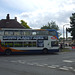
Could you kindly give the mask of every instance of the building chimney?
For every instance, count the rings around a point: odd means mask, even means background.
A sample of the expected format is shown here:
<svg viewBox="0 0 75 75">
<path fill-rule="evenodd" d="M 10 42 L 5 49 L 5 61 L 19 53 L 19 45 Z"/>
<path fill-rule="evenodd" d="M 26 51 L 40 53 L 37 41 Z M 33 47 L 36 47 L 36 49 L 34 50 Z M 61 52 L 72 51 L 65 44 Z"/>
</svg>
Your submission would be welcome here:
<svg viewBox="0 0 75 75">
<path fill-rule="evenodd" d="M 10 18 L 9 14 L 7 14 L 6 19 L 9 20 Z"/>
<path fill-rule="evenodd" d="M 16 22 L 17 21 L 17 17 L 15 17 Z"/>
</svg>

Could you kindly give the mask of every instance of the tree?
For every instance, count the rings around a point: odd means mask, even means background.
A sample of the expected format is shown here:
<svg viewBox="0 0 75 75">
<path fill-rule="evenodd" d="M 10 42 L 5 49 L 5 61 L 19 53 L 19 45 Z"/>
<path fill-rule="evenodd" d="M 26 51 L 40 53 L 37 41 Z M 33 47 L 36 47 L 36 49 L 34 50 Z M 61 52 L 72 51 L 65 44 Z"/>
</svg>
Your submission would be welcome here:
<svg viewBox="0 0 75 75">
<path fill-rule="evenodd" d="M 23 25 L 26 29 L 30 29 L 30 27 L 26 24 L 28 23 L 23 20 L 21 20 L 21 25 Z"/>
<path fill-rule="evenodd" d="M 49 22 L 48 23 L 48 24 L 43 26 L 43 27 L 40 28 L 42 29 L 55 29 L 57 32 L 59 29 L 59 28 L 57 24 L 53 21 Z M 61 33 L 58 32 L 58 36 L 61 36 Z"/>
<path fill-rule="evenodd" d="M 72 39 L 75 40 L 75 13 L 72 13 L 72 16 L 70 18 L 70 27 L 72 27 L 67 30 L 70 32 L 71 32 L 71 36 L 73 36 Z"/>
<path fill-rule="evenodd" d="M 55 25 L 57 24 L 53 21 L 49 22 L 48 23 L 48 24 L 43 26 L 43 27 L 40 28 L 42 29 L 54 29 L 58 31 L 59 29 L 58 25 Z"/>
</svg>

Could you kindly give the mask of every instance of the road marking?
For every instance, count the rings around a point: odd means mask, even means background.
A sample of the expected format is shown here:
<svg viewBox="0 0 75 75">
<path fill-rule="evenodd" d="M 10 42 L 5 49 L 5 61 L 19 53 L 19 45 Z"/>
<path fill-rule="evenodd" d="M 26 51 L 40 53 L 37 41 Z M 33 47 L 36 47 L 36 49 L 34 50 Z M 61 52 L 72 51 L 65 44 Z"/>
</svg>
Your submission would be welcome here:
<svg viewBox="0 0 75 75">
<path fill-rule="evenodd" d="M 73 71 L 75 72 L 75 68 Z"/>
<path fill-rule="evenodd" d="M 54 66 L 47 66 L 50 68 L 57 68 Z"/>
<path fill-rule="evenodd" d="M 73 69 L 73 67 L 62 66 L 64 67 L 62 68 Z"/>
<path fill-rule="evenodd" d="M 27 63 L 26 62 L 21 60 L 19 60 L 16 62 L 23 64 Z"/>
<path fill-rule="evenodd" d="M 51 66 L 58 67 L 59 67 L 59 65 L 53 65 Z"/>
<path fill-rule="evenodd" d="M 61 70 L 65 70 L 66 71 L 70 69 L 66 68 L 60 67 L 59 69 Z"/>
<path fill-rule="evenodd" d="M 49 64 L 44 64 L 42 65 L 47 66 Z"/>
<path fill-rule="evenodd" d="M 52 66 L 47 66 L 51 68 L 56 68 L 60 66 L 58 65 L 50 65 Z"/>
<path fill-rule="evenodd" d="M 44 67 L 43 66 L 45 65 L 36 64 L 36 66 Z"/>
<path fill-rule="evenodd" d="M 63 62 L 66 62 L 71 63 L 75 61 L 67 60 L 63 60 Z"/>
<path fill-rule="evenodd" d="M 60 67 L 59 69 L 64 70 L 73 70 L 73 67 L 62 66 L 64 67 Z"/>
<path fill-rule="evenodd" d="M 15 63 L 19 63 L 24 64 L 27 62 L 20 60 L 16 60 L 18 61 L 13 60 L 9 62 Z"/>
<path fill-rule="evenodd" d="M 12 61 L 8 61 L 14 63 L 26 64 L 34 66 L 45 67 L 53 69 L 57 69 L 65 71 L 69 71 L 70 70 L 75 72 L 75 69 L 73 67 L 69 67 L 65 66 L 60 67 L 60 65 L 50 65 L 49 67 L 49 64 L 40 63 L 42 64 L 40 64 L 36 62 L 29 63 L 28 61 L 28 63 L 24 60 L 10 60 Z M 63 62 L 70 62 L 70 63 L 74 61 L 68 60 L 63 60 Z M 5 60 L 3 61 L 7 61 L 9 60 Z"/>
<path fill-rule="evenodd" d="M 45 65 L 42 65 L 38 64 L 37 66 L 43 67 Z"/>
</svg>

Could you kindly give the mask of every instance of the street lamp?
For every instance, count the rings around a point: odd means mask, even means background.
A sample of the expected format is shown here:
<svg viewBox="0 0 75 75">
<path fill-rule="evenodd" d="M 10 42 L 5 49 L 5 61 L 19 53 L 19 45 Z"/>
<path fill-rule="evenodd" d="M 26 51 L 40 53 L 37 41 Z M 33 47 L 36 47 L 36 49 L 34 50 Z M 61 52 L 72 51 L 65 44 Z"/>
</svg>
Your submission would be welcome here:
<svg viewBox="0 0 75 75">
<path fill-rule="evenodd" d="M 64 37 L 65 39 L 64 34 L 64 26 L 69 25 L 71 24 L 66 24 L 64 25 L 63 26 L 63 45 L 64 43 Z"/>
</svg>

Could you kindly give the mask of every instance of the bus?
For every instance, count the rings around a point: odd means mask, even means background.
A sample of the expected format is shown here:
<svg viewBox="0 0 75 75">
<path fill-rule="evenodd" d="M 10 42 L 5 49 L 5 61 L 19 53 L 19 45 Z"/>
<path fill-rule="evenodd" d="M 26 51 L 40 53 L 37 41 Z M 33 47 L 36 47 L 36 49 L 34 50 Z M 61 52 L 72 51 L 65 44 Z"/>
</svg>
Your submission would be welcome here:
<svg viewBox="0 0 75 75">
<path fill-rule="evenodd" d="M 5 28 L 1 28 L 3 29 L 0 29 L 0 54 L 4 54 L 9 55 L 16 53 L 16 54 L 19 53 L 27 53 L 25 54 L 30 53 L 45 53 L 46 54 L 50 52 L 52 53 L 55 52 L 59 52 L 59 45 L 58 44 L 59 40 L 57 31 L 53 29 L 13 29 L 9 28 L 11 29 L 7 28 L 9 29 Z"/>
</svg>

